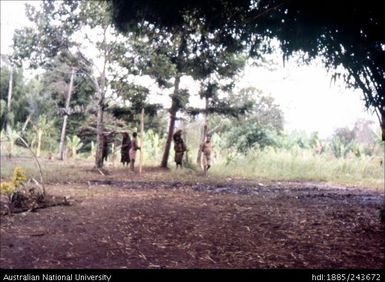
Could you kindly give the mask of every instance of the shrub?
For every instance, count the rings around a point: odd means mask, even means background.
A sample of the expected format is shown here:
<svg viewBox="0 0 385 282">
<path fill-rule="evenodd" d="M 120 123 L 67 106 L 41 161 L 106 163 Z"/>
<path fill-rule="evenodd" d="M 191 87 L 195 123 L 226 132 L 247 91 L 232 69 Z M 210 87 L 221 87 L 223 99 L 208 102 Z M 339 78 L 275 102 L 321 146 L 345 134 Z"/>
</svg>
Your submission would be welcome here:
<svg viewBox="0 0 385 282">
<path fill-rule="evenodd" d="M 12 180 L 12 184 L 13 184 L 15 188 L 19 188 L 21 186 L 26 182 L 27 178 L 24 173 L 23 169 L 20 167 L 16 167 L 14 171 L 14 172 Z"/>
<path fill-rule="evenodd" d="M 0 193 L 8 196 L 15 192 L 16 190 L 15 186 L 12 183 L 8 182 L 3 182 L 1 183 L 0 184 Z"/>
<path fill-rule="evenodd" d="M 0 190 L 1 194 L 10 195 L 16 192 L 18 188 L 22 187 L 26 181 L 27 179 L 22 168 L 17 166 L 14 170 L 13 176 L 11 182 L 4 182 L 0 183 Z"/>
</svg>

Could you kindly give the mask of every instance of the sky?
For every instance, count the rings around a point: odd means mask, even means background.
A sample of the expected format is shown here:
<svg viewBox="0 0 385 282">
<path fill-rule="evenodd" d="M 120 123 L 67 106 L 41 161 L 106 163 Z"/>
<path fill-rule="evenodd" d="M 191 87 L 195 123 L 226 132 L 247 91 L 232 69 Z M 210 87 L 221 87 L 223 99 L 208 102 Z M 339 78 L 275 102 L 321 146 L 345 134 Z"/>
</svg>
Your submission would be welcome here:
<svg viewBox="0 0 385 282">
<path fill-rule="evenodd" d="M 314 131 L 318 132 L 320 137 L 325 138 L 331 135 L 336 128 L 343 127 L 352 128 L 356 120 L 360 118 L 373 120 L 376 127 L 379 127 L 378 121 L 374 113 L 366 110 L 359 90 L 346 89 L 343 83 L 331 84 L 330 76 L 318 60 L 306 66 L 298 66 L 294 60 L 290 60 L 284 67 L 278 53 L 270 57 L 274 66 L 273 70 L 260 67 L 247 66 L 237 84 L 237 88 L 248 87 L 254 87 L 262 90 L 266 95 L 271 95 L 280 106 L 284 113 L 285 123 L 285 130 L 289 131 L 294 130 L 304 131 L 309 134 Z M 39 1 L 32 1 L 0 0 L 1 16 L 1 54 L 10 54 L 13 33 L 16 28 L 21 28 L 29 24 L 24 12 L 24 4 L 27 2 L 38 6 Z M 184 86 L 189 88 L 189 80 L 184 80 Z"/>
</svg>

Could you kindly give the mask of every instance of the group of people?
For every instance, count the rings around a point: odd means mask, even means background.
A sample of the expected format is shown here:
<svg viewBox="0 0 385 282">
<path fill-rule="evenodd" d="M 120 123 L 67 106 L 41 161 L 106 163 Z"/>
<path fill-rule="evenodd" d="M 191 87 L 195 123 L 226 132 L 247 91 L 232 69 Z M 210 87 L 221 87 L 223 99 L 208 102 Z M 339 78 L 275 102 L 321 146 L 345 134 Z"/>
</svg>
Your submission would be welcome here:
<svg viewBox="0 0 385 282">
<path fill-rule="evenodd" d="M 136 151 L 142 149 L 138 145 L 137 137 L 137 133 L 135 131 L 132 135 L 132 139 L 130 139 L 130 137 L 128 133 L 123 131 L 122 136 L 123 136 L 121 148 L 121 163 L 127 167 L 130 163 L 130 168 L 133 172 L 134 171 L 136 155 Z M 102 135 L 102 148 L 103 146 L 102 155 L 102 160 L 106 162 L 108 155 L 108 149 L 109 135 L 114 134 L 117 132 L 112 132 L 110 133 L 106 133 Z"/>
<path fill-rule="evenodd" d="M 136 155 L 136 151 L 142 149 L 138 145 L 137 136 L 137 132 L 133 132 L 131 140 L 127 131 L 122 133 L 121 158 L 121 162 L 124 166 L 128 166 L 130 163 L 130 169 L 134 171 Z M 177 130 L 173 135 L 176 168 L 183 168 L 183 158 L 184 154 L 187 150 L 187 147 L 182 137 L 182 130 Z M 211 138 L 208 134 L 205 141 L 200 145 L 200 150 L 203 156 L 203 166 L 206 173 L 211 166 L 211 155 L 212 149 Z M 117 133 L 115 131 L 110 133 L 106 133 L 102 135 L 102 144 L 103 148 L 102 153 L 102 160 L 106 162 L 108 154 L 108 149 L 109 135 Z"/>
<path fill-rule="evenodd" d="M 187 152 L 187 148 L 183 140 L 182 135 L 182 130 L 178 130 L 174 133 L 173 137 L 174 143 L 175 158 L 176 168 L 180 167 L 181 169 L 182 165 L 182 162 L 185 150 Z M 211 139 L 210 135 L 207 135 L 205 141 L 201 144 L 199 148 L 203 155 L 203 163 L 204 171 L 207 172 L 207 171 L 211 166 L 211 158 L 212 146 Z"/>
<path fill-rule="evenodd" d="M 121 163 L 124 165 L 128 166 L 128 164 L 130 164 L 130 168 L 133 172 L 134 170 L 136 155 L 136 151 L 142 149 L 138 145 L 137 138 L 137 134 L 135 131 L 132 135 L 132 139 L 130 140 L 128 133 L 123 133 L 123 137 L 121 149 Z"/>
</svg>

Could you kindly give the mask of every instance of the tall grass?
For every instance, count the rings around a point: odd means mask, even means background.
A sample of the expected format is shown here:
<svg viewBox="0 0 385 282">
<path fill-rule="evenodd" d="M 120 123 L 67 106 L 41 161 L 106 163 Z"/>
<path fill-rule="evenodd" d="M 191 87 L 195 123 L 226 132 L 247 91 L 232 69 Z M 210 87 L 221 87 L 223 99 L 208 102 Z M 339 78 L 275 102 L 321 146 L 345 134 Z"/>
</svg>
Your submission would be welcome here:
<svg viewBox="0 0 385 282">
<path fill-rule="evenodd" d="M 228 164 L 223 156 L 217 159 L 212 169 L 212 173 L 216 175 L 251 178 L 260 178 L 270 180 L 303 180 L 329 182 L 335 183 L 361 186 L 376 187 L 380 188 L 384 187 L 384 167 L 380 161 L 380 157 L 371 157 L 367 156 L 357 157 L 351 156 L 347 158 L 336 158 L 330 154 L 315 154 L 310 150 L 303 150 L 305 149 L 291 151 L 283 150 L 272 150 L 252 151 L 246 155 L 238 155 Z"/>
<path fill-rule="evenodd" d="M 314 154 L 312 150 L 303 149 L 285 150 L 264 149 L 266 150 L 254 150 L 245 155 L 240 154 L 231 156 L 231 162 L 228 153 L 214 154 L 212 165 L 209 174 L 211 180 L 221 180 L 227 177 L 242 178 L 271 181 L 316 181 L 340 184 L 383 189 L 384 185 L 384 165 L 379 162 L 384 159 L 379 156 L 373 157 L 363 155 L 359 157 L 351 155 L 346 158 L 336 158 L 330 153 Z M 61 182 L 83 181 L 96 178 L 98 174 L 90 170 L 94 167 L 93 158 L 82 158 L 78 155 L 79 159 L 69 159 L 63 162 L 41 158 L 41 162 L 45 179 L 48 183 Z M 155 180 L 159 178 L 173 180 L 195 181 L 197 179 L 203 180 L 199 167 L 195 165 L 196 157 L 196 150 L 189 151 L 190 167 L 175 171 L 174 155 L 171 149 L 169 161 L 171 172 L 166 176 L 166 172 L 145 176 Z M 9 180 L 15 166 L 21 166 L 29 177 L 38 177 L 37 169 L 27 152 L 20 152 L 23 156 L 10 159 L 4 156 L 1 159 L 1 181 Z M 160 155 L 144 151 L 144 167 L 160 166 Z M 118 154 L 113 164 L 110 160 L 105 164 L 108 170 L 122 170 Z"/>
</svg>

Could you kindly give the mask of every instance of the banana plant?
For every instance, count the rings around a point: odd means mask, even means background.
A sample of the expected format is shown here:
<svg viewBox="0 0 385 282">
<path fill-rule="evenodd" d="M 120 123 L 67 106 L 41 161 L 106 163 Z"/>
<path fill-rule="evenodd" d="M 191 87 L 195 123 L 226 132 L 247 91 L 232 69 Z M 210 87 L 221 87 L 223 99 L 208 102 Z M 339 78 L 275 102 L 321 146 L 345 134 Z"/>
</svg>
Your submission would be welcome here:
<svg viewBox="0 0 385 282">
<path fill-rule="evenodd" d="M 36 135 L 37 142 L 36 151 L 36 156 L 39 157 L 41 152 L 42 142 L 43 136 L 48 135 L 49 135 L 50 131 L 53 127 L 53 121 L 48 121 L 48 119 L 46 115 L 40 115 L 36 123 L 32 123 L 32 125 L 35 131 Z"/>
<path fill-rule="evenodd" d="M 69 136 L 66 137 L 67 141 L 67 148 L 69 149 L 70 155 L 73 159 L 74 158 L 77 156 L 77 152 L 83 145 L 80 138 L 78 136 L 74 135 L 70 138 L 69 137 Z"/>
</svg>

